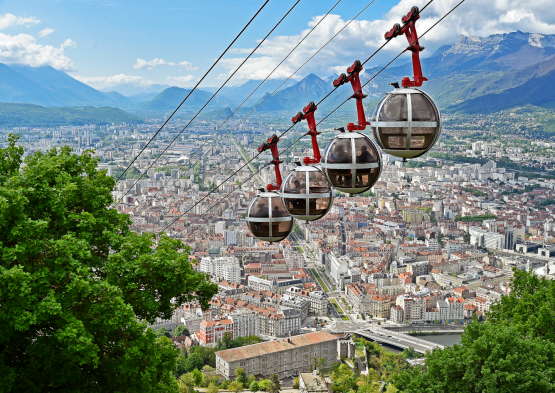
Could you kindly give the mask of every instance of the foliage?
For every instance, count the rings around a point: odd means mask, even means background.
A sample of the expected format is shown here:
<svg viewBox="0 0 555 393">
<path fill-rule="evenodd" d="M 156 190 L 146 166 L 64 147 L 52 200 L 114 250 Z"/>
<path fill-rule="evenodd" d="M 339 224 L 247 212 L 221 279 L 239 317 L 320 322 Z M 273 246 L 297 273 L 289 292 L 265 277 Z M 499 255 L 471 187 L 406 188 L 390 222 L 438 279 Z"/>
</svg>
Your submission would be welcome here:
<svg viewBox="0 0 555 393">
<path fill-rule="evenodd" d="M 487 197 L 488 195 L 488 194 L 482 191 L 470 188 L 462 187 L 462 189 L 464 192 L 468 192 L 477 197 Z"/>
<path fill-rule="evenodd" d="M 217 346 L 218 350 L 222 350 L 235 348 L 240 347 L 247 345 L 250 345 L 262 342 L 263 340 L 259 337 L 255 335 L 251 335 L 246 337 L 238 337 L 235 339 L 233 339 L 231 334 L 226 332 L 222 338 L 222 340 L 217 341 Z"/>
<path fill-rule="evenodd" d="M 234 393 L 239 393 L 243 391 L 244 389 L 244 387 L 242 383 L 235 381 L 233 381 L 228 385 L 227 390 Z"/>
<path fill-rule="evenodd" d="M 217 393 L 219 392 L 219 388 L 215 384 L 211 383 L 208 387 L 206 393 Z"/>
<path fill-rule="evenodd" d="M 493 215 L 475 215 L 477 216 L 472 216 L 456 217 L 454 221 L 467 222 L 472 222 L 488 220 L 497 218 Z"/>
<path fill-rule="evenodd" d="M 186 360 L 185 367 L 185 371 L 188 372 L 192 372 L 193 370 L 197 370 L 201 369 L 204 365 L 205 364 L 203 360 L 199 354 L 197 353 L 192 353 Z"/>
<path fill-rule="evenodd" d="M 263 391 L 268 392 L 270 388 L 270 381 L 268 380 L 262 380 L 260 381 L 259 382 L 259 387 L 261 391 Z"/>
<path fill-rule="evenodd" d="M 241 367 L 239 367 L 235 369 L 235 371 L 236 381 L 242 384 L 242 385 L 246 385 L 247 383 L 247 378 L 245 369 Z"/>
<path fill-rule="evenodd" d="M 275 373 L 270 375 L 268 392 L 271 393 L 279 393 L 281 390 L 282 385 L 277 374 L 276 375 Z"/>
<path fill-rule="evenodd" d="M 206 308 L 217 287 L 209 282 L 204 274 L 195 273 L 188 260 L 189 249 L 180 241 L 161 235 L 158 239 L 148 234 L 139 235 L 131 231 L 129 217 L 110 208 L 115 180 L 97 169 L 99 160 L 89 150 L 80 155 L 73 154 L 69 147 L 31 154 L 25 158 L 25 166 L 19 171 L 24 149 L 16 146 L 17 137 L 11 136 L 7 148 L 0 149 L 0 345 L 0 385 L 7 391 L 76 391 L 87 385 L 88 392 L 119 391 L 174 391 L 177 385 L 172 373 L 175 369 L 178 351 L 167 338 L 157 339 L 156 335 L 142 320 L 154 322 L 155 318 L 170 318 L 175 306 L 196 299 Z"/>
<path fill-rule="evenodd" d="M 328 369 L 327 362 L 328 361 L 324 358 L 319 358 L 313 357 L 312 364 L 313 370 L 318 370 L 320 373 L 322 375 L 326 373 Z"/>
<path fill-rule="evenodd" d="M 249 386 L 250 391 L 254 393 L 258 392 L 260 389 L 258 382 L 254 381 Z M 298 389 L 298 386 L 297 387 Z"/>
<path fill-rule="evenodd" d="M 171 334 L 166 328 L 162 327 L 157 330 L 156 331 L 156 335 L 158 338 L 162 337 L 166 337 L 170 338 L 171 336 Z"/>
<path fill-rule="evenodd" d="M 142 123 L 142 120 L 120 109 L 109 107 L 43 107 L 38 105 L 28 104 L 0 103 L 0 126 L 5 127 L 54 127 L 71 125 L 80 126 L 87 124 L 93 124 L 120 123 L 124 122 L 131 123 Z"/>
<path fill-rule="evenodd" d="M 183 336 L 181 335 L 189 336 L 190 334 L 190 333 L 187 327 L 184 325 L 179 324 L 175 329 L 174 332 L 174 337 Z"/>
<path fill-rule="evenodd" d="M 300 383 L 299 377 L 295 377 L 293 380 L 293 388 L 295 389 L 299 389 Z"/>
<path fill-rule="evenodd" d="M 501 301 L 492 306 L 487 321 L 481 323 L 476 319 L 467 327 L 460 344 L 443 350 L 435 350 L 428 356 L 423 370 L 416 369 L 408 370 L 395 378 L 394 385 L 405 392 L 465 392 L 484 391 L 507 392 L 548 392 L 554 390 L 553 381 L 555 377 L 555 316 L 553 312 L 555 308 L 555 282 L 539 278 L 524 271 L 515 271 L 510 294 L 502 297 Z"/>
</svg>

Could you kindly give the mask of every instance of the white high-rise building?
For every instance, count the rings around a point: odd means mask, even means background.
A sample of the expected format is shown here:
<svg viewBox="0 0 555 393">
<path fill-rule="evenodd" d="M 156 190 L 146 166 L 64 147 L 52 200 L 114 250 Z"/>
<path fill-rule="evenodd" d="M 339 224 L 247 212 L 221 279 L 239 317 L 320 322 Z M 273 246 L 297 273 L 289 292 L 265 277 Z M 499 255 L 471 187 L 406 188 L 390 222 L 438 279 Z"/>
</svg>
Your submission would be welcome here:
<svg viewBox="0 0 555 393">
<path fill-rule="evenodd" d="M 227 246 L 232 246 L 230 245 L 237 246 L 238 244 L 238 236 L 237 231 L 225 231 L 223 232 L 224 236 L 224 245 Z"/>
<path fill-rule="evenodd" d="M 233 257 L 219 257 L 215 258 L 207 257 L 202 257 L 200 264 L 200 271 L 211 275 L 211 276 L 219 281 L 224 280 L 230 282 L 240 283 L 241 279 L 241 267 L 237 258 Z"/>
</svg>

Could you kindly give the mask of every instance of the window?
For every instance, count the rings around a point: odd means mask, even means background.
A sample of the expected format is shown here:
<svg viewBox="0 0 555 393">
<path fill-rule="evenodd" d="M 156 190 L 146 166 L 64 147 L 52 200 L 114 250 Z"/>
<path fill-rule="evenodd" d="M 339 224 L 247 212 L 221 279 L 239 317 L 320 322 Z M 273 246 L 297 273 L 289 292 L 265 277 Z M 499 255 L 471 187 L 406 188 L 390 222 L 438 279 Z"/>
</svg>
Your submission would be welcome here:
<svg viewBox="0 0 555 393">
<path fill-rule="evenodd" d="M 267 357 L 263 357 L 263 361 L 267 361 Z"/>
<path fill-rule="evenodd" d="M 245 362 L 240 362 L 240 366 L 242 367 L 245 366 Z"/>
<path fill-rule="evenodd" d="M 252 362 L 255 363 L 255 359 L 253 359 Z"/>
</svg>

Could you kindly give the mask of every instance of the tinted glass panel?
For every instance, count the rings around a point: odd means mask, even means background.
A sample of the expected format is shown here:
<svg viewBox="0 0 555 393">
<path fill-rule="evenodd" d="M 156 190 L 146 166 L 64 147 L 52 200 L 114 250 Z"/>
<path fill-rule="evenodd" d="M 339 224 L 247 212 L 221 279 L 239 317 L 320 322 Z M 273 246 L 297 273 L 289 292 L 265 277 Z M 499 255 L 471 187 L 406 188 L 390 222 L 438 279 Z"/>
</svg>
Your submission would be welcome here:
<svg viewBox="0 0 555 393">
<path fill-rule="evenodd" d="M 309 200 L 309 215 L 324 215 L 328 209 L 330 202 L 331 198 L 313 198 Z"/>
<path fill-rule="evenodd" d="M 387 95 L 386 97 L 382 98 L 378 104 L 376 106 L 373 112 L 372 116 L 371 121 L 376 121 L 377 115 L 378 110 L 382 102 L 386 99 L 387 99 Z"/>
<path fill-rule="evenodd" d="M 272 237 L 280 237 L 281 239 L 282 240 L 289 235 L 292 229 L 293 225 L 293 220 L 290 221 L 280 222 L 272 224 Z"/>
<path fill-rule="evenodd" d="M 288 198 L 284 198 L 286 203 L 287 209 L 292 215 L 306 215 L 306 199 Z"/>
<path fill-rule="evenodd" d="M 249 212 L 249 217 L 264 218 L 268 218 L 269 216 L 269 198 L 257 197 L 254 201 Z"/>
<path fill-rule="evenodd" d="M 412 121 L 437 121 L 437 117 L 434 109 L 432 104 L 427 97 L 422 94 L 411 94 L 412 116 Z"/>
<path fill-rule="evenodd" d="M 379 121 L 385 122 L 400 121 L 408 121 L 408 115 L 407 98 L 405 94 L 396 94 L 388 96 L 380 112 Z"/>
<path fill-rule="evenodd" d="M 253 235 L 259 238 L 269 237 L 270 235 L 270 226 L 268 222 L 247 222 L 249 228 Z"/>
<path fill-rule="evenodd" d="M 288 217 L 290 216 L 286 209 L 285 208 L 281 200 L 282 199 L 277 197 L 275 198 L 271 198 L 272 202 L 272 217 L 275 218 L 284 217 Z"/>
<path fill-rule="evenodd" d="M 360 188 L 364 187 L 371 188 L 376 182 L 378 180 L 379 168 L 371 168 L 367 169 L 357 169 L 356 173 L 356 177 L 355 184 L 356 188 Z"/>
<path fill-rule="evenodd" d="M 319 172 L 309 172 L 309 194 L 315 194 L 328 193 L 332 191 L 327 180 L 324 174 L 318 171 Z"/>
<path fill-rule="evenodd" d="M 408 128 L 404 127 L 379 127 L 380 136 L 385 148 L 388 149 L 406 149 L 406 145 Z"/>
<path fill-rule="evenodd" d="M 378 163 L 378 153 L 375 149 L 372 143 L 368 140 L 364 138 L 354 139 L 355 144 L 355 148 L 356 160 L 357 163 Z"/>
<path fill-rule="evenodd" d="M 329 153 L 327 157 L 327 163 L 352 163 L 352 154 L 351 139 L 337 139 L 332 142 L 329 148 Z"/>
<path fill-rule="evenodd" d="M 428 149 L 432 144 L 436 135 L 437 127 L 413 127 L 411 131 L 412 136 L 411 137 L 411 141 L 410 145 L 411 149 Z"/>
<path fill-rule="evenodd" d="M 327 171 L 328 176 L 331 181 L 333 187 L 338 188 L 352 188 L 352 171 L 349 169 L 333 169 L 329 168 Z"/>
<path fill-rule="evenodd" d="M 286 183 L 284 189 L 284 193 L 297 194 L 306 194 L 306 172 L 292 172 L 292 174 L 286 179 Z"/>
</svg>

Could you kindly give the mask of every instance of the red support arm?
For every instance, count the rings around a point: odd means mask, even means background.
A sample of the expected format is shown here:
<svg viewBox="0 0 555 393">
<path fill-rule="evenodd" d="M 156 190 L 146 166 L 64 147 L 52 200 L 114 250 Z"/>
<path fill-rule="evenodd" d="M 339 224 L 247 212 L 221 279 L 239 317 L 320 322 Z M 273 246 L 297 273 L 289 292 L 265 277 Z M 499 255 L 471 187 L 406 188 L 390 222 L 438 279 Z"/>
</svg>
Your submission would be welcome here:
<svg viewBox="0 0 555 393">
<path fill-rule="evenodd" d="M 350 81 L 354 94 L 350 97 L 356 100 L 358 119 L 358 124 L 348 123 L 347 128 L 348 131 L 352 131 L 365 130 L 366 126 L 370 124 L 366 119 L 362 99 L 367 97 L 364 93 L 363 95 L 359 74 L 363 67 L 360 61 L 356 60 L 347 70 L 348 75 L 342 73 L 333 83 L 334 87 L 336 88 Z"/>
<path fill-rule="evenodd" d="M 423 76 L 419 53 L 425 48 L 420 46 L 415 26 L 416 21 L 420 18 L 418 7 L 415 6 L 411 8 L 409 13 L 402 18 L 403 26 L 402 28 L 399 24 L 395 24 L 391 30 L 385 34 L 385 39 L 389 40 L 400 35 L 405 35 L 409 43 L 409 47 L 406 49 L 412 52 L 412 57 L 414 77 L 412 82 L 408 77 L 403 78 L 402 83 L 402 87 L 421 87 L 424 81 L 428 81 L 428 79 Z"/>
<path fill-rule="evenodd" d="M 314 113 L 317 109 L 316 105 L 312 100 L 304 109 L 303 107 L 303 112 L 298 112 L 298 114 L 294 117 L 292 119 L 293 124 L 298 123 L 306 118 L 309 128 L 309 132 L 305 135 L 309 135 L 311 136 L 313 151 L 313 158 L 308 157 L 304 157 L 303 162 L 306 165 L 312 164 L 316 164 L 320 163 L 321 157 L 319 146 L 317 141 L 317 137 L 320 133 L 317 131 Z"/>
<path fill-rule="evenodd" d="M 276 180 L 276 184 L 267 184 L 267 191 L 271 191 L 280 190 L 282 182 L 282 178 L 279 166 L 281 162 L 279 159 L 279 154 L 277 144 L 279 142 L 279 138 L 275 134 L 270 138 L 258 148 L 258 152 L 263 152 L 267 150 L 271 150 L 273 160 L 269 163 L 275 165 Z"/>
</svg>

